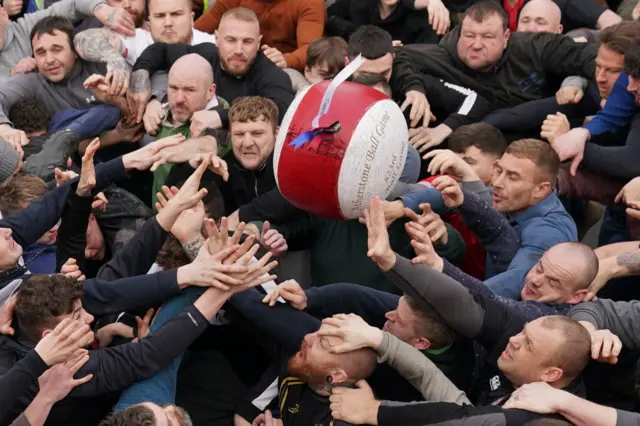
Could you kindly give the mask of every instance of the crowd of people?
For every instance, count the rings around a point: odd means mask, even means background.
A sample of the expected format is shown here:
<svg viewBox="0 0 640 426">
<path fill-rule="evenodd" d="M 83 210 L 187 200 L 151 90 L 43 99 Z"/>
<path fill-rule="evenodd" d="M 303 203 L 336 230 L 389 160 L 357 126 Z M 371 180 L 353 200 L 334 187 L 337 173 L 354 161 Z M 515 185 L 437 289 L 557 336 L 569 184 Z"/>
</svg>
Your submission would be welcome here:
<svg viewBox="0 0 640 426">
<path fill-rule="evenodd" d="M 636 282 L 640 267 L 640 2 L 629 0 L 263 0 L 1 0 L 0 19 L 0 426 L 127 426 L 566 425 L 623 426 L 640 424 L 640 293 Z M 400 178 L 386 199 L 372 198 L 360 219 L 332 220 L 295 207 L 278 189 L 273 153 L 284 116 L 312 86 L 334 77 L 356 60 L 359 64 L 346 83 L 396 102 L 408 127 L 408 150 Z"/>
</svg>

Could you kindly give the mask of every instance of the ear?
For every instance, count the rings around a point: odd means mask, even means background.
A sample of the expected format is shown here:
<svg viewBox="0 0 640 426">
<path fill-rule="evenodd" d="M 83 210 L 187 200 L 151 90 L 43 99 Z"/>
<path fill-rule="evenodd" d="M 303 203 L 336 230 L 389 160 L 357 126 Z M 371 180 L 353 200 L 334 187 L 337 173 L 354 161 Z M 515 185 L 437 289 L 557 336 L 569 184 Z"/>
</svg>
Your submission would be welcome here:
<svg viewBox="0 0 640 426">
<path fill-rule="evenodd" d="M 430 348 L 431 344 L 429 340 L 423 337 L 418 337 L 420 338 L 416 338 L 413 344 L 413 346 L 417 349 L 421 351 L 426 350 Z"/>
<path fill-rule="evenodd" d="M 507 29 L 504 34 L 505 42 L 505 49 L 507 44 L 507 43 L 510 37 L 511 33 L 510 29 Z"/>
<path fill-rule="evenodd" d="M 217 43 L 219 39 L 218 32 L 217 28 L 215 31 L 214 29 L 214 34 L 216 42 Z"/>
<path fill-rule="evenodd" d="M 562 34 L 564 29 L 563 25 L 561 24 L 559 24 L 556 30 L 556 31 L 558 34 Z"/>
<path fill-rule="evenodd" d="M 550 384 L 551 384 L 558 381 L 559 380 L 563 377 L 563 371 L 561 368 L 555 367 L 550 367 L 543 373 L 540 379 L 540 381 L 546 382 Z"/>
<path fill-rule="evenodd" d="M 263 38 L 262 34 L 261 34 L 258 39 L 259 43 L 257 44 L 261 45 L 262 43 L 262 38 Z"/>
<path fill-rule="evenodd" d="M 334 385 L 343 384 L 348 382 L 349 378 L 347 374 L 343 369 L 339 368 L 336 368 L 331 370 L 330 374 L 332 378 L 332 380 L 331 384 Z"/>
<path fill-rule="evenodd" d="M 349 56 L 345 56 L 344 58 L 345 64 L 345 66 L 349 65 L 350 61 L 348 57 Z"/>
<path fill-rule="evenodd" d="M 552 187 L 550 182 L 543 182 L 535 186 L 533 197 L 534 196 L 535 199 L 541 200 L 545 198 L 551 191 Z"/>
<path fill-rule="evenodd" d="M 54 330 L 46 328 L 42 331 L 40 339 L 44 338 Z"/>
<path fill-rule="evenodd" d="M 577 304 L 583 301 L 586 296 L 588 292 L 588 290 L 586 289 L 582 289 L 573 294 L 572 296 L 567 299 L 565 303 L 570 304 Z"/>
<path fill-rule="evenodd" d="M 214 83 L 210 85 L 207 91 L 207 102 L 211 101 L 215 95 L 216 91 L 216 87 L 215 83 Z"/>
<path fill-rule="evenodd" d="M 191 15 L 192 26 L 193 28 L 195 14 L 192 10 Z"/>
<path fill-rule="evenodd" d="M 280 128 L 280 126 L 277 126 L 274 133 L 275 138 L 277 138 Z"/>
</svg>

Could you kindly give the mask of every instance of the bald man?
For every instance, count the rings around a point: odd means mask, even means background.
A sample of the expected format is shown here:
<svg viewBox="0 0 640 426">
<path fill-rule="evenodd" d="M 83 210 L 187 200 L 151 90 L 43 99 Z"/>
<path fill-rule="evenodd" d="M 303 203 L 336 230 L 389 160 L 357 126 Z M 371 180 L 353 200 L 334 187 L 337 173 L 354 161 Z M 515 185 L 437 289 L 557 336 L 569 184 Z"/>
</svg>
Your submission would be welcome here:
<svg viewBox="0 0 640 426">
<path fill-rule="evenodd" d="M 216 96 L 216 88 L 211 64 L 201 56 L 197 54 L 187 54 L 176 61 L 170 69 L 168 79 L 168 103 L 162 106 L 164 119 L 155 116 L 145 117 L 145 120 L 154 120 L 154 125 L 160 128 L 156 138 L 159 139 L 180 134 L 188 139 L 174 148 L 162 151 L 165 163 L 154 172 L 154 182 L 152 190 L 152 197 L 160 191 L 174 164 L 187 162 L 198 154 L 211 152 L 223 155 L 218 149 L 218 143 L 226 144 L 226 132 L 205 128 L 198 116 L 199 112 L 221 108 L 228 109 L 228 103 L 223 99 Z"/>
<path fill-rule="evenodd" d="M 548 32 L 558 34 L 562 33 L 563 29 L 561 22 L 562 15 L 559 7 L 553 0 L 531 0 L 521 10 L 518 21 L 517 32 Z"/>
</svg>

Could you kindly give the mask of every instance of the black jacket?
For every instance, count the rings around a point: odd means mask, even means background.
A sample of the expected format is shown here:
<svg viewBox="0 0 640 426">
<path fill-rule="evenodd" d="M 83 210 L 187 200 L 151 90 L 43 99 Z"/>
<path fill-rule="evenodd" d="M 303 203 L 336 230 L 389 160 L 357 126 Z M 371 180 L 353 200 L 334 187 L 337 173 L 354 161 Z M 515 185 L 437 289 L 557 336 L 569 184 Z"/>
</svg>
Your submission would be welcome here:
<svg viewBox="0 0 640 426">
<path fill-rule="evenodd" d="M 549 80 L 558 76 L 579 75 L 593 80 L 595 72 L 595 58 L 597 54 L 597 45 L 581 43 L 577 43 L 568 37 L 549 33 L 513 33 L 499 63 L 489 71 L 479 72 L 468 68 L 460 59 L 457 52 L 457 45 L 460 35 L 459 26 L 443 38 L 439 45 L 414 45 L 401 48 L 405 55 L 401 57 L 395 55 L 398 61 L 411 61 L 413 66 L 421 72 L 473 90 L 488 100 L 496 108 L 506 108 L 549 96 L 547 84 Z"/>
<path fill-rule="evenodd" d="M 279 112 L 279 123 L 283 118 L 285 113 L 294 98 L 294 94 L 290 78 L 262 53 L 258 52 L 257 56 L 248 73 L 241 77 L 232 76 L 222 69 L 216 45 L 212 43 L 204 43 L 197 45 L 155 43 L 144 50 L 134 66 L 134 71 L 142 69 L 149 71 L 150 75 L 160 70 L 169 70 L 175 61 L 186 54 L 195 53 L 200 55 L 212 64 L 214 75 L 214 81 L 217 86 L 217 94 L 229 102 L 237 98 L 247 96 L 260 96 L 270 99 L 277 104 Z M 229 129 L 228 110 L 220 110 L 220 115 L 224 128 Z"/>
<path fill-rule="evenodd" d="M 326 34 L 330 36 L 338 36 L 348 40 L 352 33 L 356 31 L 361 25 L 374 25 L 388 31 L 394 40 L 400 40 L 403 44 L 424 43 L 438 43 L 438 37 L 429 22 L 427 10 L 417 11 L 399 2 L 388 17 L 384 19 L 380 18 L 379 0 L 338 0 L 327 9 L 328 17 L 325 27 Z"/>
<path fill-rule="evenodd" d="M 193 342 L 210 324 L 194 306 L 188 306 L 185 311 L 167 322 L 161 329 L 137 343 L 130 343 L 111 348 L 89 351 L 89 360 L 74 377 L 79 378 L 93 373 L 93 379 L 87 383 L 77 387 L 65 398 L 54 406 L 45 425 L 55 425 L 94 426 L 108 414 L 114 401 L 111 397 L 116 397 L 118 393 L 132 384 L 150 377 L 165 368 Z M 33 347 L 17 329 L 15 339 L 4 336 L 0 342 L 0 362 L 5 372 L 28 354 Z M 10 414 L 0 420 L 0 424 L 7 425 L 26 408 L 38 392 L 37 382 L 33 382 L 29 389 L 19 397 Z"/>
</svg>

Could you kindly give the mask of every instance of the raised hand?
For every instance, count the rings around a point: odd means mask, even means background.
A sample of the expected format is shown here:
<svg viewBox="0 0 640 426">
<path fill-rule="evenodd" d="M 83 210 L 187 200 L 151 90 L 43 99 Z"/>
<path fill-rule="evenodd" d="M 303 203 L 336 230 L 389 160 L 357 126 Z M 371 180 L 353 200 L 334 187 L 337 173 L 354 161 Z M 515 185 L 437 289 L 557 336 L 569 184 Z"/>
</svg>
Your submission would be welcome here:
<svg viewBox="0 0 640 426">
<path fill-rule="evenodd" d="M 288 280 L 281 283 L 274 288 L 268 291 L 266 296 L 262 300 L 263 303 L 267 303 L 271 307 L 275 306 L 279 298 L 281 298 L 287 302 L 296 309 L 301 311 L 307 308 L 307 298 L 305 292 L 296 280 Z"/>
<path fill-rule="evenodd" d="M 328 327 L 321 327 L 317 332 L 319 336 L 327 336 L 338 337 L 344 341 L 342 343 L 331 347 L 329 351 L 333 353 L 344 353 L 367 347 L 377 349 L 382 341 L 383 334 L 382 330 L 373 327 L 366 323 L 360 316 L 353 314 L 337 314 L 330 318 L 326 318 L 322 321 L 323 325 L 328 325 Z"/>
<path fill-rule="evenodd" d="M 457 178 L 464 182 L 478 181 L 480 179 L 471 166 L 462 158 L 451 150 L 434 150 L 427 153 L 423 158 L 427 159 L 431 158 L 431 162 L 429 163 L 428 172 L 433 175 L 442 174 L 452 174 Z"/>
<path fill-rule="evenodd" d="M 417 256 L 411 260 L 413 264 L 423 264 L 430 268 L 440 272 L 443 270 L 444 262 L 442 258 L 436 253 L 429 235 L 424 227 L 418 223 L 413 221 L 405 224 L 405 228 L 407 232 L 412 239 L 411 244 Z"/>
<path fill-rule="evenodd" d="M 82 281 L 86 279 L 85 275 L 81 271 L 79 266 L 75 258 L 69 258 L 61 267 L 60 273 L 68 277 L 74 278 L 78 280 L 78 281 Z"/>
<path fill-rule="evenodd" d="M 94 340 L 94 335 L 89 326 L 80 322 L 67 318 L 62 321 L 36 345 L 35 350 L 45 363 L 50 366 L 67 361 L 72 354 L 90 344 Z"/>
<path fill-rule="evenodd" d="M 221 220 L 221 224 L 219 230 L 216 224 L 212 219 L 205 219 L 205 227 L 208 237 L 207 242 L 210 253 L 214 254 L 228 247 L 237 245 L 241 239 L 246 226 L 244 222 L 240 222 L 236 228 L 236 229 L 231 237 L 229 237 L 228 224 L 227 220 L 224 216 Z"/>
<path fill-rule="evenodd" d="M 281 233 L 274 229 L 270 229 L 270 225 L 268 221 L 266 221 L 263 226 L 263 229 L 259 239 L 260 244 L 272 253 L 274 257 L 278 257 L 283 254 L 287 252 L 288 248 L 287 241 Z"/>
<path fill-rule="evenodd" d="M 80 379 L 74 379 L 74 376 L 89 359 L 89 354 L 85 351 L 79 351 L 70 359 L 67 362 L 53 366 L 39 377 L 38 381 L 41 394 L 54 401 L 59 401 L 63 399 L 70 393 L 72 389 L 88 382 L 93 378 L 92 373 Z"/>
<path fill-rule="evenodd" d="M 94 155 L 100 147 L 100 142 L 99 138 L 95 138 L 88 146 L 82 158 L 82 168 L 76 191 L 76 194 L 81 197 L 86 197 L 90 195 L 96 184 L 96 177 L 94 165 Z"/>
<path fill-rule="evenodd" d="M 424 203 L 419 206 L 423 213 L 419 216 L 413 211 L 409 209 L 404 210 L 405 214 L 408 218 L 424 227 L 425 230 L 434 244 L 446 244 L 448 241 L 448 232 L 445 224 L 441 217 L 431 209 L 430 204 Z"/>
<path fill-rule="evenodd" d="M 122 159 L 125 169 L 147 170 L 153 165 L 163 160 L 162 150 L 168 147 L 177 145 L 187 139 L 183 135 L 179 134 L 158 140 L 130 153 L 124 155 Z"/>
<path fill-rule="evenodd" d="M 126 93 L 129 110 L 132 115 L 139 124 L 142 121 L 147 104 L 151 96 L 151 85 L 149 73 L 148 71 L 140 69 L 135 71 L 131 75 L 130 89 Z"/>
<path fill-rule="evenodd" d="M 450 208 L 454 209 L 460 206 L 464 201 L 464 195 L 460 186 L 455 180 L 448 176 L 442 176 L 437 178 L 433 182 L 433 184 L 441 193 L 446 206 Z"/>
<path fill-rule="evenodd" d="M 136 316 L 137 330 L 137 337 L 133 341 L 137 342 L 144 338 L 148 336 L 150 332 L 150 328 L 154 314 L 154 309 L 150 307 L 146 312 L 143 318 Z"/>
<path fill-rule="evenodd" d="M 208 157 L 210 161 L 209 169 L 216 174 L 222 177 L 223 181 L 228 181 L 229 175 L 228 166 L 225 160 L 212 153 L 206 154 L 198 154 L 190 160 L 189 159 L 189 163 L 193 168 L 197 168 L 204 158 Z"/>
<path fill-rule="evenodd" d="M 386 271 L 392 268 L 396 260 L 396 256 L 390 245 L 388 232 L 386 227 L 384 211 L 382 207 L 379 197 L 375 197 L 371 200 L 369 209 L 365 209 L 365 221 L 368 233 L 368 249 L 367 256 L 377 263 L 380 268 Z"/>
<path fill-rule="evenodd" d="M 146 133 L 150 135 L 155 136 L 160 129 L 163 121 L 165 117 L 165 111 L 163 110 L 161 102 L 156 99 L 152 99 L 147 105 L 144 112 L 143 118 L 143 122 Z"/>
</svg>

